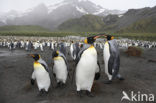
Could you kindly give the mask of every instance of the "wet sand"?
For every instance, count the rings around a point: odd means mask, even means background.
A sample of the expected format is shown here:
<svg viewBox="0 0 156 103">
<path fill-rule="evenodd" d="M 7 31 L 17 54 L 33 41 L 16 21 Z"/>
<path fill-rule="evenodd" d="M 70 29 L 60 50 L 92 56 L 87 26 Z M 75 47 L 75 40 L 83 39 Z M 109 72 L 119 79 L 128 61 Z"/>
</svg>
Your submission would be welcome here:
<svg viewBox="0 0 156 103">
<path fill-rule="evenodd" d="M 21 49 L 22 50 L 15 50 L 11 53 L 8 49 L 4 48 L 0 48 L 0 103 L 120 103 L 121 101 L 122 95 L 123 97 L 122 91 L 125 91 L 128 95 L 133 90 L 136 94 L 139 90 L 142 93 L 152 94 L 151 93 L 156 95 L 156 63 L 154 62 L 148 62 L 149 59 L 156 59 L 156 49 L 145 49 L 143 54 L 142 57 L 129 57 L 123 52 L 126 50 L 120 50 L 121 54 L 121 60 L 120 73 L 125 79 L 124 81 L 114 80 L 112 84 L 104 84 L 104 81 L 108 79 L 104 73 L 104 66 L 103 59 L 102 50 L 97 51 L 100 52 L 99 56 L 100 64 L 102 68 L 101 77 L 97 82 L 96 80 L 95 86 L 93 90 L 95 97 L 91 98 L 85 95 L 81 98 L 77 96 L 75 82 L 71 85 L 71 80 L 68 79 L 68 82 L 65 88 L 55 88 L 56 84 L 56 83 L 53 77 L 52 76 L 52 81 L 53 87 L 52 85 L 49 92 L 47 95 L 41 96 L 38 95 L 39 93 L 37 86 L 31 86 L 30 83 L 30 79 L 33 69 L 33 59 L 30 57 L 26 55 L 31 53 L 27 52 Z M 44 52 L 40 52 L 39 50 L 30 52 L 33 53 L 37 53 L 41 54 L 41 56 L 47 63 L 50 69 L 51 67 L 51 55 L 52 51 L 47 48 Z M 75 70 L 75 66 L 74 63 L 70 57 L 71 56 L 68 56 L 68 60 L 70 69 L 70 73 L 71 75 L 74 68 Z M 121 103 L 129 103 L 129 102 L 125 100 Z M 143 102 L 141 103 L 145 103 L 147 102 Z M 134 103 L 136 102 L 131 102 Z"/>
</svg>

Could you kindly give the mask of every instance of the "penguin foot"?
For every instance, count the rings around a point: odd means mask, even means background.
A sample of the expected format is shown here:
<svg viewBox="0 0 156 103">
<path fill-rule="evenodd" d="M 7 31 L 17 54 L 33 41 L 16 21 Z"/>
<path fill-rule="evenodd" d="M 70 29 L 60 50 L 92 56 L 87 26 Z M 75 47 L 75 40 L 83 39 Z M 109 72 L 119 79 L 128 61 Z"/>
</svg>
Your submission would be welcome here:
<svg viewBox="0 0 156 103">
<path fill-rule="evenodd" d="M 93 95 L 90 91 L 86 91 L 87 96 L 90 97 L 94 97 L 94 93 Z"/>
<path fill-rule="evenodd" d="M 66 87 L 66 84 L 64 83 L 62 83 L 61 87 L 64 88 Z"/>
<path fill-rule="evenodd" d="M 60 88 L 61 86 L 61 82 L 58 82 L 56 88 Z"/>
<path fill-rule="evenodd" d="M 39 96 L 47 95 L 49 93 L 43 89 L 41 89 L 39 93 Z"/>
<path fill-rule="evenodd" d="M 35 81 L 36 80 L 31 79 L 31 84 L 34 85 Z"/>
<path fill-rule="evenodd" d="M 109 81 L 105 81 L 104 84 L 111 84 L 112 82 L 110 79 Z"/>
<path fill-rule="evenodd" d="M 121 80 L 121 81 L 126 79 L 122 78 L 124 77 L 120 77 L 119 80 Z"/>
<path fill-rule="evenodd" d="M 66 86 L 66 84 L 61 82 L 57 83 L 56 89 L 57 88 L 65 88 Z"/>
<path fill-rule="evenodd" d="M 100 73 L 96 73 L 95 76 L 94 80 L 98 80 L 100 77 Z"/>
<path fill-rule="evenodd" d="M 77 91 L 77 95 L 80 97 L 82 97 L 82 91 Z"/>
</svg>

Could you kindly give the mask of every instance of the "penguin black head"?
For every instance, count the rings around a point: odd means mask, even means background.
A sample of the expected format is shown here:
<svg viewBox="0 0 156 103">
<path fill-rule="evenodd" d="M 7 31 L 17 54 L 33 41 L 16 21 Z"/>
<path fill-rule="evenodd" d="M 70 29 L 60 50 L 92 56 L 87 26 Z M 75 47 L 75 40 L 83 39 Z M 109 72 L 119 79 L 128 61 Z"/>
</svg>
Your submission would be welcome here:
<svg viewBox="0 0 156 103">
<path fill-rule="evenodd" d="M 40 59 L 40 55 L 38 54 L 32 54 L 29 56 L 32 56 L 35 61 L 39 60 Z"/>
<path fill-rule="evenodd" d="M 108 41 L 111 40 L 115 39 L 114 38 L 114 37 L 110 35 L 106 35 L 105 37 L 106 37 Z"/>
<path fill-rule="evenodd" d="M 84 41 L 85 44 L 93 44 L 99 36 L 90 36 L 92 37 L 87 37 Z"/>
<path fill-rule="evenodd" d="M 59 51 L 57 50 L 55 50 L 52 54 L 52 58 L 57 57 L 59 55 Z"/>
</svg>

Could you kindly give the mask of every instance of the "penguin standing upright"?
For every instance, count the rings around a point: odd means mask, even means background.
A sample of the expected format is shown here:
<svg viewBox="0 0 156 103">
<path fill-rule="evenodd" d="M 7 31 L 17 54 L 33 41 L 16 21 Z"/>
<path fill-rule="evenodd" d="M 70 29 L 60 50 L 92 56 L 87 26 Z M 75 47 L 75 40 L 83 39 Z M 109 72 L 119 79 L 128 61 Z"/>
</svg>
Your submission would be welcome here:
<svg viewBox="0 0 156 103">
<path fill-rule="evenodd" d="M 70 47 L 70 53 L 73 60 L 74 58 L 73 53 L 74 49 L 73 46 L 73 42 L 72 40 Z"/>
<path fill-rule="evenodd" d="M 25 44 L 25 50 L 28 51 L 28 49 L 29 41 L 27 40 Z"/>
<path fill-rule="evenodd" d="M 66 57 L 63 51 L 66 51 L 64 50 L 65 48 L 63 46 L 59 49 L 61 50 L 54 50 L 52 54 L 53 64 L 53 74 L 56 79 L 57 83 L 57 87 L 60 87 L 66 84 L 67 78 L 69 74 L 68 71 L 68 66 L 67 62 Z"/>
<path fill-rule="evenodd" d="M 77 41 L 76 43 L 72 43 L 70 47 L 70 50 L 71 56 L 73 59 L 74 60 L 75 60 L 80 50 L 79 43 Z"/>
<path fill-rule="evenodd" d="M 94 46 L 93 45 L 94 41 L 95 43 L 96 38 L 100 37 L 98 36 L 91 36 L 93 37 L 89 37 L 83 41 L 85 42 L 85 43 L 79 53 L 76 59 L 76 65 L 77 63 L 76 70 L 76 82 L 77 92 L 79 96 L 82 96 L 81 93 L 82 90 L 85 90 L 87 95 L 87 96 L 91 97 L 95 96 L 91 93 L 91 90 L 95 76 L 95 74 L 99 71 L 97 67 L 97 52 Z"/>
<path fill-rule="evenodd" d="M 59 50 L 63 53 L 66 58 L 67 54 L 67 48 L 65 43 L 63 42 L 59 43 L 58 46 Z"/>
<path fill-rule="evenodd" d="M 49 74 L 49 70 L 48 66 L 44 60 L 43 61 L 39 54 L 31 54 L 31 55 L 35 61 L 33 65 L 34 69 L 33 74 L 32 72 L 31 83 L 33 85 L 35 80 L 36 80 L 38 88 L 39 88 L 40 93 L 42 93 L 46 92 L 47 93 L 50 86 L 51 82 Z"/>
<path fill-rule="evenodd" d="M 14 44 L 12 40 L 11 43 L 9 45 L 9 49 L 12 51 L 14 48 Z"/>
<path fill-rule="evenodd" d="M 44 43 L 40 43 L 39 46 L 40 46 L 40 50 L 43 52 L 44 51 L 43 44 Z"/>
<path fill-rule="evenodd" d="M 108 35 L 104 36 L 108 39 L 107 40 L 104 45 L 103 55 L 104 57 L 105 69 L 105 73 L 107 74 L 109 81 L 104 82 L 107 84 L 110 84 L 114 78 L 119 78 L 121 80 L 125 79 L 122 77 L 121 76 L 119 73 L 120 61 L 120 56 L 117 43 L 113 36 Z"/>
</svg>

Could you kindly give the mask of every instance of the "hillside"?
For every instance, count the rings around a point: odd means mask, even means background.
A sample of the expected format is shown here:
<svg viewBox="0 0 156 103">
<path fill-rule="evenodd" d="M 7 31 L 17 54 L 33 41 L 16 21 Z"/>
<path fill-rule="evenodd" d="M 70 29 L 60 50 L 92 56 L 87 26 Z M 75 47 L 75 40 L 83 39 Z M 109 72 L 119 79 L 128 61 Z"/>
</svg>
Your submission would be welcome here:
<svg viewBox="0 0 156 103">
<path fill-rule="evenodd" d="M 124 14 L 120 16 L 116 15 L 109 15 L 105 17 L 101 17 L 92 15 L 87 15 L 83 16 L 80 18 L 75 19 L 71 19 L 65 22 L 60 25 L 59 25 L 58 29 L 64 31 L 101 31 L 118 32 L 145 32 L 156 33 L 156 7 L 152 7 L 154 8 L 149 8 L 135 9 L 131 9 L 129 10 Z"/>
<path fill-rule="evenodd" d="M 153 17 L 139 20 L 136 22 L 132 24 L 126 28 L 120 30 L 117 32 L 133 32 L 138 33 L 136 32 L 140 33 L 139 32 L 145 33 L 149 32 L 152 33 L 156 33 L 156 17 L 151 18 Z"/>
<path fill-rule="evenodd" d="M 103 20 L 102 22 L 102 17 L 100 17 L 92 15 L 86 15 L 84 16 L 80 17 L 82 18 L 75 19 L 71 19 L 65 22 L 58 27 L 59 30 L 72 31 L 97 31 L 101 30 L 104 25 Z"/>
<path fill-rule="evenodd" d="M 37 25 L 54 30 L 61 24 L 66 21 L 70 19 L 79 18 L 84 15 L 89 14 L 104 16 L 106 16 L 110 14 L 121 14 L 126 11 L 114 10 L 105 9 L 105 8 L 98 5 L 97 5 L 90 0 L 62 0 L 55 4 L 51 4 L 47 5 L 43 3 L 42 3 L 22 12 L 17 11 L 13 10 L 7 12 L 2 14 L 1 12 L 0 15 L 0 26 L 7 25 Z"/>
<path fill-rule="evenodd" d="M 12 25 L 10 26 L 1 26 L 0 28 L 0 32 L 6 32 L 4 31 L 11 32 L 28 32 L 41 31 L 49 31 L 49 30 L 40 26 L 24 25 Z"/>
<path fill-rule="evenodd" d="M 93 15 L 89 14 L 91 15 L 85 15 L 80 18 L 75 19 L 71 19 L 65 22 L 58 26 L 58 30 L 67 31 L 104 31 L 105 29 L 109 29 L 108 26 L 108 25 L 110 26 L 114 24 L 118 19 L 118 16 L 116 15 L 110 15 L 106 17 L 102 17 Z"/>
<path fill-rule="evenodd" d="M 142 31 L 141 29 L 147 29 L 147 28 L 138 27 L 136 26 L 140 26 L 139 24 L 143 25 L 142 24 L 143 22 L 144 26 L 144 27 L 148 27 L 154 24 L 149 24 L 153 22 L 150 21 L 156 22 L 155 21 L 154 19 L 156 18 L 156 6 L 151 8 L 148 7 L 140 9 L 131 9 L 126 12 L 117 22 L 115 25 L 118 26 L 114 29 L 119 30 L 121 30 L 129 28 L 133 28 L 130 30 L 134 30 L 134 28 L 135 27 L 135 28 L 139 28 L 140 30 L 138 31 Z M 148 29 L 149 31 L 147 32 L 152 32 L 151 29 Z M 151 27 L 154 29 L 156 29 L 156 25 L 155 27 Z M 133 27 L 131 26 L 135 26 L 134 27 Z"/>
</svg>

